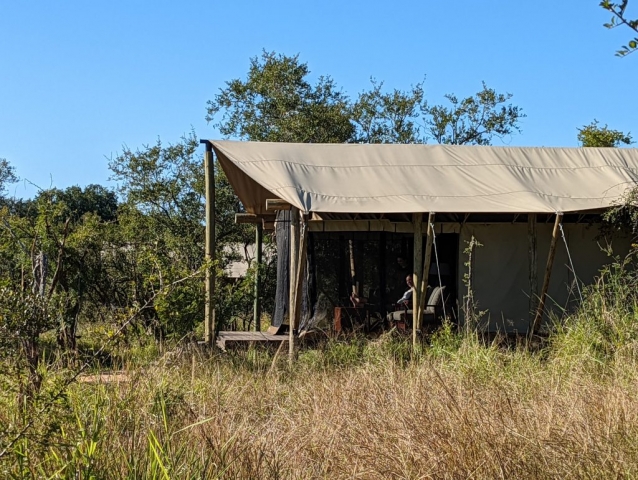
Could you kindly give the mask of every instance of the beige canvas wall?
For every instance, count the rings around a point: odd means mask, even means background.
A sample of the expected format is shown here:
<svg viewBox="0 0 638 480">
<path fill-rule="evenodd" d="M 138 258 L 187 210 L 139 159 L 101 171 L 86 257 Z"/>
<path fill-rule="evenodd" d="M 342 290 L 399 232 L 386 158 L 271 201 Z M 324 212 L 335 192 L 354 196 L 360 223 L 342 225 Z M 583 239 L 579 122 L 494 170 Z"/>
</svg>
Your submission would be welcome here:
<svg viewBox="0 0 638 480">
<path fill-rule="evenodd" d="M 487 311 L 483 318 L 486 329 L 490 331 L 526 332 L 529 324 L 529 295 L 528 230 L 526 224 L 493 224 L 487 225 L 467 224 L 462 227 L 460 232 L 458 285 L 460 302 L 466 290 L 462 280 L 466 268 L 467 256 L 463 251 L 473 234 L 483 246 L 475 249 L 473 282 L 475 297 L 478 309 Z M 566 224 L 564 228 L 576 275 L 584 284 L 591 284 L 596 278 L 601 267 L 609 262 L 609 258 L 598 243 L 605 244 L 605 239 L 598 239 L 600 233 L 598 225 Z M 567 250 L 563 241 L 559 237 L 548 294 L 548 313 L 560 317 L 564 312 L 574 308 L 578 303 L 578 293 L 573 287 L 573 274 L 569 265 Z M 538 247 L 537 282 L 539 291 L 542 285 L 552 232 L 553 224 L 539 224 L 537 228 Z M 612 243 L 615 251 L 621 255 L 627 252 L 631 240 L 626 236 L 615 236 Z"/>
</svg>

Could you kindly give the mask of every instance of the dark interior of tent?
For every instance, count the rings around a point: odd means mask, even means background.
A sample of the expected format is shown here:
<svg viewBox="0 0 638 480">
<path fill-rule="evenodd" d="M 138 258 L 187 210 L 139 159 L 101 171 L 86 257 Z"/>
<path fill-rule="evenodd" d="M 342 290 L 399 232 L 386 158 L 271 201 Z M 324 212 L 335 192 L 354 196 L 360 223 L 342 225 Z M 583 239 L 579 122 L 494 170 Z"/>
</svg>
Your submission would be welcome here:
<svg viewBox="0 0 638 480">
<path fill-rule="evenodd" d="M 324 308 L 331 315 L 334 307 L 352 307 L 351 293 L 355 290 L 366 302 L 365 307 L 369 314 L 379 318 L 385 318 L 387 312 L 393 310 L 397 301 L 407 291 L 406 277 L 413 272 L 414 235 L 410 233 L 376 232 L 359 231 L 355 232 L 309 232 L 306 265 L 306 273 L 303 284 L 302 309 L 302 325 L 315 315 L 317 308 Z M 432 250 L 428 281 L 428 292 L 438 285 L 445 286 L 444 300 L 450 317 L 454 320 L 458 318 L 457 303 L 458 294 L 457 289 L 459 235 L 455 233 L 438 234 Z M 285 218 L 278 218 L 276 234 L 278 256 L 277 289 L 273 325 L 278 326 L 287 322 L 288 305 L 290 248 L 289 225 Z M 424 252 L 417 268 L 423 269 Z M 425 233 L 422 240 L 425 246 L 426 238 Z"/>
</svg>

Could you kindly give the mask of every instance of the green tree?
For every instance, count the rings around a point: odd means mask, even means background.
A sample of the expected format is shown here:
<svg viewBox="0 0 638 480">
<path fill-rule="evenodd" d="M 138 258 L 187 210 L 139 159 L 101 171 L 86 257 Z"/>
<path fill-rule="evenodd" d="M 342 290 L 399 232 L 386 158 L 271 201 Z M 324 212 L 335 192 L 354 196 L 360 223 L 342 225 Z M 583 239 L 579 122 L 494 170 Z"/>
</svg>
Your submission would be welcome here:
<svg viewBox="0 0 638 480">
<path fill-rule="evenodd" d="M 196 135 L 192 132 L 175 144 L 164 145 L 159 139 L 155 144 L 133 151 L 127 147 L 109 163 L 115 180 L 119 182 L 119 191 L 123 201 L 118 213 L 118 220 L 122 240 L 127 246 L 124 267 L 130 286 L 129 295 L 132 303 L 139 305 L 151 303 L 143 314 L 146 324 L 158 335 L 184 335 L 203 319 L 204 303 L 203 278 L 196 276 L 204 264 L 204 220 L 205 216 L 203 164 Z M 220 308 L 218 318 L 226 320 L 241 311 L 248 310 L 249 298 L 241 305 L 228 299 L 234 295 L 223 279 L 224 267 L 237 256 L 232 246 L 249 244 L 254 237 L 247 225 L 235 225 L 234 215 L 244 210 L 221 169 L 215 165 L 216 235 L 217 272 L 220 278 L 216 301 Z M 189 280 L 181 283 L 165 295 L 159 297 L 155 294 L 166 285 L 188 276 Z"/>
<path fill-rule="evenodd" d="M 156 293 L 169 283 L 191 275 L 199 269 L 203 262 L 202 246 L 204 242 L 202 220 L 204 216 L 203 203 L 203 176 L 201 165 L 195 154 L 199 144 L 192 134 L 176 144 L 164 145 L 159 139 L 155 144 L 133 151 L 127 147 L 109 163 L 113 179 L 119 182 L 119 192 L 123 200 L 118 217 L 121 238 L 126 250 L 124 266 L 128 283 L 128 298 L 133 305 L 152 304 L 142 314 L 147 327 L 151 328 L 158 336 L 175 333 L 181 334 L 191 329 L 203 310 L 200 280 L 185 282 L 168 297 L 157 298 Z"/>
<path fill-rule="evenodd" d="M 244 140 L 263 141 L 316 143 L 345 142 L 352 138 L 354 131 L 350 118 L 349 103 L 347 98 L 336 86 L 331 77 L 321 76 L 314 86 L 308 80 L 309 70 L 307 64 L 300 62 L 297 55 L 292 57 L 264 51 L 261 56 L 252 58 L 246 80 L 234 79 L 227 82 L 226 87 L 208 103 L 206 120 L 211 121 L 221 112 L 221 120 L 214 125 L 223 135 L 237 137 Z"/>
<path fill-rule="evenodd" d="M 75 350 L 75 329 L 81 310 L 94 293 L 104 291 L 108 284 L 108 277 L 99 274 L 105 267 L 104 253 L 108 223 L 101 221 L 96 214 L 87 211 L 81 218 L 73 219 L 73 213 L 65 203 L 55 198 L 60 191 L 41 191 L 37 198 L 30 203 L 27 215 L 19 215 L 4 205 L 0 210 L 0 354 L 13 353 L 14 358 L 23 359 L 29 371 L 29 386 L 37 391 L 40 383 L 38 368 L 40 353 L 40 336 L 46 331 L 56 329 L 62 347 Z M 112 295 L 105 293 L 96 300 L 105 303 Z"/>
<path fill-rule="evenodd" d="M 0 157 L 0 197 L 5 195 L 8 184 L 14 183 L 18 180 L 13 167 L 9 163 L 6 159 Z"/>
<path fill-rule="evenodd" d="M 418 122 L 420 114 L 427 108 L 424 98 L 423 82 L 417 84 L 408 91 L 394 90 L 390 93 L 385 93 L 382 88 L 384 83 L 371 79 L 372 88 L 359 94 L 358 99 L 350 106 L 351 120 L 355 126 L 354 138 L 350 140 L 360 143 L 418 143 L 422 141 L 421 127 Z"/>
<path fill-rule="evenodd" d="M 501 138 L 520 131 L 519 121 L 525 116 L 520 108 L 509 103 L 512 94 L 501 94 L 483 84 L 483 89 L 471 98 L 459 99 L 453 95 L 445 95 L 451 106 L 437 105 L 429 106 L 424 98 L 423 81 L 404 91 L 396 89 L 386 92 L 382 83 L 373 79 L 371 88 L 360 93 L 354 102 L 342 92 L 330 77 L 321 76 L 315 86 L 307 79 L 311 69 L 297 57 L 263 52 L 261 57 L 252 58 L 246 80 L 236 79 L 229 81 L 208 104 L 207 119 L 225 136 L 255 141 L 330 143 L 422 143 L 432 138 L 439 143 L 488 145 L 495 136 Z"/>
<path fill-rule="evenodd" d="M 55 321 L 59 342 L 66 350 L 75 350 L 76 328 L 81 311 L 90 305 L 112 305 L 115 300 L 113 275 L 109 274 L 109 261 L 105 254 L 112 243 L 116 226 L 114 222 L 117 205 L 115 194 L 101 186 L 91 185 L 84 189 L 77 187 L 70 187 L 64 190 L 54 189 L 40 191 L 34 200 L 26 202 L 9 202 L 3 209 L 3 231 L 5 238 L 4 262 L 1 276 L 10 292 L 19 292 L 9 298 L 25 297 L 25 272 L 33 272 L 36 262 L 44 262 L 50 274 L 55 265 L 55 273 L 49 285 L 46 278 L 39 280 L 44 288 L 50 288 L 49 298 L 63 297 L 65 302 L 59 303 Z"/>
<path fill-rule="evenodd" d="M 616 148 L 625 145 L 629 145 L 633 143 L 630 133 L 626 134 L 618 130 L 609 129 L 606 123 L 603 127 L 599 126 L 599 121 L 595 120 L 579 129 L 577 137 L 582 147 L 612 147 Z"/>
<path fill-rule="evenodd" d="M 112 237 L 113 227 L 108 223 L 114 221 L 117 208 L 117 201 L 114 193 L 98 185 L 90 185 L 84 189 L 76 186 L 62 190 L 53 188 L 39 192 L 33 203 L 36 211 L 35 219 L 31 216 L 34 225 L 33 236 L 41 239 L 43 253 L 51 258 L 55 252 L 57 258 L 55 291 L 66 298 L 57 318 L 58 342 L 65 350 L 76 351 L 76 331 L 81 311 L 89 304 L 110 304 L 113 297 L 111 277 L 103 274 L 108 263 L 102 256 L 107 248 L 107 239 Z"/>
<path fill-rule="evenodd" d="M 630 0 L 623 0 L 617 3 L 611 2 L 608 0 L 604 0 L 600 2 L 600 6 L 614 15 L 611 18 L 610 22 L 604 24 L 605 27 L 611 29 L 624 25 L 638 34 L 638 19 L 632 19 L 628 17 L 626 11 Z M 638 50 L 638 37 L 634 37 L 629 41 L 627 45 L 623 45 L 616 53 L 617 56 L 623 57 Z"/>
<path fill-rule="evenodd" d="M 478 145 L 489 145 L 494 137 L 502 138 L 520 131 L 519 121 L 526 116 L 519 107 L 506 103 L 512 98 L 512 94 L 500 94 L 483 84 L 483 89 L 473 96 L 459 100 L 455 95 L 449 94 L 445 96 L 451 105 L 447 107 L 440 105 L 433 106 L 426 108 L 426 122 L 429 135 L 439 143 L 459 145 L 463 144 Z"/>
<path fill-rule="evenodd" d="M 118 202 L 116 193 L 113 191 L 100 185 L 92 184 L 83 188 L 78 186 L 72 186 L 63 190 L 55 188 L 44 191 L 39 194 L 37 198 L 48 197 L 51 202 L 58 203 L 64 203 L 65 209 L 72 221 L 79 221 L 86 213 L 93 213 L 97 215 L 100 220 L 107 222 L 115 221 L 117 217 Z"/>
</svg>

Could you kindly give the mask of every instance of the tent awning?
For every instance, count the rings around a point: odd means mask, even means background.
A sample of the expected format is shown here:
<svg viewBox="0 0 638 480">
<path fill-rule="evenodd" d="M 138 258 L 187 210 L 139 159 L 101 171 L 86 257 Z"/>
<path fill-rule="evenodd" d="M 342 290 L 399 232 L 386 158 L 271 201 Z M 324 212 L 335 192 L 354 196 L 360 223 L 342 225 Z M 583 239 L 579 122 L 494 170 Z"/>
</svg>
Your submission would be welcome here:
<svg viewBox="0 0 638 480">
<path fill-rule="evenodd" d="M 552 148 L 374 144 L 304 144 L 222 141 L 210 141 L 229 182 L 249 213 L 265 213 L 265 199 L 280 198 L 306 212 L 363 213 L 462 212 L 469 213 L 542 213 L 587 211 L 611 206 L 638 181 L 638 149 L 594 148 Z"/>
</svg>

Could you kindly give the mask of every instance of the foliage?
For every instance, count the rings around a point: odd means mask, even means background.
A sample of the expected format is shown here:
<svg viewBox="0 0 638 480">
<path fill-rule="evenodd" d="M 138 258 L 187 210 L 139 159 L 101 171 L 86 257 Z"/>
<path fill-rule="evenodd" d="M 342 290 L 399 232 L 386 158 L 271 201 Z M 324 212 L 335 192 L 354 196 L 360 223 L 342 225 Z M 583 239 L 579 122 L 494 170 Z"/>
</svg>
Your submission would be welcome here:
<svg viewBox="0 0 638 480">
<path fill-rule="evenodd" d="M 44 234 L 51 237 L 55 244 L 62 244 L 60 239 L 65 238 L 59 254 L 60 268 L 56 287 L 63 292 L 69 300 L 66 305 L 66 309 L 59 320 L 59 341 L 70 349 L 75 351 L 75 332 L 78 320 L 83 310 L 94 311 L 98 306 L 105 307 L 121 306 L 126 303 L 122 290 L 118 285 L 121 281 L 119 261 L 111 253 L 118 242 L 117 210 L 118 206 L 116 197 L 114 192 L 98 185 L 89 185 L 83 189 L 74 185 L 64 190 L 54 189 L 41 191 L 34 200 L 32 212 L 27 214 L 25 218 L 30 218 L 34 225 L 44 224 Z"/>
<path fill-rule="evenodd" d="M 123 152 L 110 161 L 109 166 L 113 173 L 112 179 L 119 181 L 119 191 L 123 201 L 121 221 L 124 229 L 132 241 L 154 244 L 156 251 L 163 253 L 170 251 L 175 263 L 183 263 L 189 268 L 196 268 L 201 264 L 203 239 L 201 220 L 204 216 L 203 191 L 203 175 L 201 171 L 201 161 L 195 156 L 199 145 L 193 133 L 177 144 L 164 146 L 159 139 L 155 145 L 133 151 L 125 147 Z"/>
<path fill-rule="evenodd" d="M 371 90 L 360 93 L 356 101 L 351 106 L 351 120 L 356 128 L 353 138 L 348 140 L 360 143 L 418 143 L 422 141 L 420 126 L 417 122 L 420 113 L 427 108 L 424 99 L 423 83 L 418 84 L 405 92 L 395 89 L 390 93 L 385 93 L 382 89 L 383 83 L 371 79 L 372 86 Z"/>
<path fill-rule="evenodd" d="M 164 285 L 184 277 L 190 277 L 204 267 L 204 175 L 201 156 L 197 152 L 200 144 L 192 131 L 175 144 L 165 145 L 159 140 L 154 145 L 133 151 L 127 148 L 110 162 L 113 178 L 119 182 L 122 201 L 118 219 L 121 237 L 126 245 L 128 274 L 133 286 L 129 294 L 134 304 L 143 305 Z M 216 274 L 218 278 L 215 302 L 219 309 L 218 318 L 227 323 L 236 315 L 246 317 L 252 308 L 252 275 L 236 283 L 224 281 L 224 268 L 230 261 L 240 259 L 236 247 L 250 244 L 254 238 L 250 226 L 234 224 L 234 215 L 243 210 L 224 173 L 216 163 L 215 168 L 216 238 Z M 158 298 L 145 313 L 146 323 L 159 336 L 188 334 L 203 319 L 204 297 L 203 283 L 200 277 L 192 277 L 189 281 L 181 284 L 168 295 Z"/>
<path fill-rule="evenodd" d="M 371 88 L 360 93 L 354 102 L 339 89 L 330 77 L 320 76 L 315 86 L 306 78 L 311 74 L 307 64 L 300 62 L 299 57 L 263 52 L 260 58 L 252 57 L 246 80 L 233 79 L 208 104 L 207 121 L 219 120 L 214 125 L 224 135 L 247 140 L 262 141 L 316 143 L 421 143 L 432 137 L 437 143 L 489 145 L 494 137 L 502 138 L 520 131 L 519 122 L 525 115 L 520 108 L 509 103 L 512 94 L 500 94 L 483 84 L 483 89 L 471 98 L 459 99 L 453 95 L 447 95 L 450 106 L 437 105 L 429 106 L 424 98 L 423 81 L 404 91 L 395 89 L 388 92 L 384 91 L 382 82 L 371 79 Z"/>
<path fill-rule="evenodd" d="M 632 19 L 627 16 L 626 11 L 630 0 L 622 0 L 617 3 L 611 2 L 608 0 L 604 0 L 600 2 L 600 6 L 604 9 L 612 13 L 613 15 L 609 23 L 604 24 L 605 27 L 611 29 L 624 25 L 638 34 L 638 19 Z M 638 36 L 628 41 L 628 45 L 624 45 L 616 52 L 616 56 L 623 57 L 638 50 Z"/>
<path fill-rule="evenodd" d="M 635 235 L 638 234 L 638 188 L 634 186 L 633 188 L 628 189 L 627 193 L 621 198 L 618 204 L 606 211 L 603 217 L 606 229 L 619 231 L 630 232 Z"/>
<path fill-rule="evenodd" d="M 0 256 L 2 260 L 0 268 L 0 358 L 12 356 L 18 364 L 18 369 L 28 368 L 29 376 L 29 388 L 36 392 L 39 388 L 41 379 L 38 370 L 40 358 L 40 350 L 39 346 L 41 334 L 54 327 L 76 301 L 73 295 L 60 289 L 60 280 L 64 275 L 65 264 L 64 257 L 66 242 L 68 235 L 68 221 L 56 234 L 51 227 L 49 212 L 44 213 L 33 222 L 32 219 L 13 217 L 4 206 L 0 212 Z"/>
<path fill-rule="evenodd" d="M 35 199 L 23 202 L 6 199 L 0 213 L 0 286 L 2 293 L 0 300 L 0 357 L 9 356 L 15 359 L 18 372 L 27 366 L 29 373 L 29 387 L 37 392 L 40 383 L 39 368 L 42 353 L 41 336 L 49 331 L 54 331 L 60 345 L 68 352 L 76 352 L 76 327 L 80 316 L 100 309 L 126 305 L 118 283 L 121 278 L 119 264 L 109 252 L 117 237 L 115 219 L 117 203 L 114 193 L 100 186 L 92 185 L 85 188 L 71 187 L 65 190 L 52 189 L 40 191 Z"/>
<path fill-rule="evenodd" d="M 310 72 L 306 64 L 299 62 L 298 56 L 290 57 L 264 51 L 260 57 L 251 58 L 247 80 L 234 79 L 227 82 L 227 87 L 208 102 L 207 120 L 211 121 L 218 113 L 222 112 L 221 121 L 215 125 L 223 135 L 249 140 L 262 141 L 316 143 L 345 142 L 353 136 L 353 127 L 349 119 L 347 98 L 339 91 L 331 78 L 324 76 L 319 77 L 316 85 L 312 85 L 306 78 Z"/>
<path fill-rule="evenodd" d="M 519 121 L 526 116 L 519 107 L 507 103 L 511 98 L 512 94 L 500 94 L 483 84 L 483 89 L 474 96 L 461 99 L 451 94 L 445 96 L 452 106 L 433 106 L 426 109 L 429 116 L 427 120 L 428 132 L 438 143 L 459 145 L 463 144 L 476 145 L 490 145 L 493 137 L 503 138 L 516 132 L 520 132 Z"/>
<path fill-rule="evenodd" d="M 72 186 L 62 190 L 55 188 L 47 190 L 41 191 L 36 198 L 36 202 L 41 200 L 65 205 L 64 214 L 74 222 L 78 222 L 86 213 L 94 213 L 102 222 L 114 222 L 117 218 L 118 203 L 116 193 L 100 185 L 92 184 L 83 188 L 76 186 Z"/>
<path fill-rule="evenodd" d="M 119 213 L 119 221 L 122 246 L 126 251 L 124 268 L 130 284 L 128 295 L 134 305 L 146 305 L 164 286 L 180 278 L 188 277 L 201 268 L 203 261 L 204 230 L 202 220 L 204 216 L 203 195 L 203 176 L 200 162 L 195 156 L 199 144 L 192 133 L 177 144 L 164 146 L 159 139 L 154 145 L 133 151 L 125 147 L 122 152 L 110 161 L 113 178 L 119 182 L 119 191 L 123 201 Z M 146 324 L 159 336 L 176 333 L 182 335 L 192 329 L 203 313 L 203 297 L 200 278 L 183 283 L 167 297 L 156 298 L 144 315 Z"/>
<path fill-rule="evenodd" d="M 626 134 L 618 130 L 609 129 L 606 124 L 601 128 L 598 121 L 594 120 L 593 122 L 578 129 L 578 140 L 581 144 L 582 147 L 612 147 L 616 148 L 622 145 L 629 145 L 633 143 L 630 133 Z"/>
<path fill-rule="evenodd" d="M 596 284 L 585 288 L 584 301 L 578 312 L 568 318 L 566 322 L 557 325 L 551 339 L 552 345 L 551 355 L 555 362 L 564 364 L 567 358 L 572 362 L 578 362 L 582 367 L 602 365 L 616 361 L 630 359 L 634 361 L 638 351 L 638 263 L 638 245 L 634 244 L 629 254 L 622 258 L 618 257 L 612 259 L 611 263 L 603 268 Z"/>
<path fill-rule="evenodd" d="M 13 183 L 14 183 L 18 180 L 13 166 L 4 158 L 0 158 L 0 197 L 6 193 L 7 185 Z"/>
</svg>

